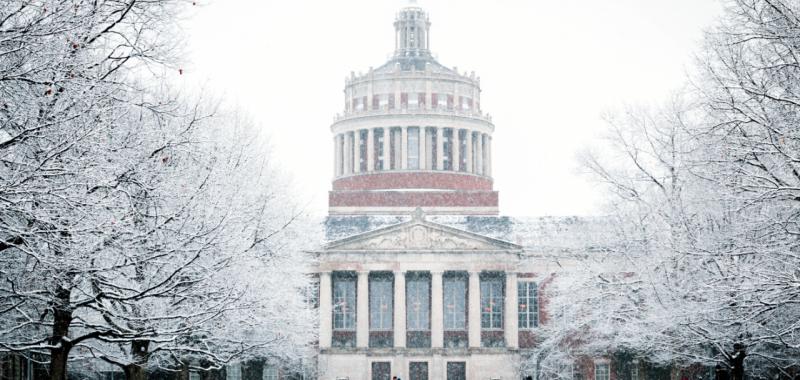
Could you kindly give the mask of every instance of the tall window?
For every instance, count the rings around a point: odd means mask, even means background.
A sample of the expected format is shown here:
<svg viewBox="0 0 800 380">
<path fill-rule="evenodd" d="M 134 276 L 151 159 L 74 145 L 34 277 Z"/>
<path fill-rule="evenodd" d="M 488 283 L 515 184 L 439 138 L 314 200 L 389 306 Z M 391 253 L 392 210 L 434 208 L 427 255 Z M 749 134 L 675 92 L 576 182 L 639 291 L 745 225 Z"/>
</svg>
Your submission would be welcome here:
<svg viewBox="0 0 800 380">
<path fill-rule="evenodd" d="M 393 280 L 390 275 L 380 274 L 370 275 L 369 288 L 370 329 L 376 331 L 386 331 L 392 329 L 393 306 Z"/>
<path fill-rule="evenodd" d="M 234 363 L 227 366 L 226 367 L 226 380 L 241 380 L 242 378 L 242 372 L 241 363 Z"/>
<path fill-rule="evenodd" d="M 538 326 L 539 313 L 538 302 L 538 287 L 536 282 L 528 281 L 520 281 L 518 284 L 518 325 L 520 329 L 532 329 Z"/>
<path fill-rule="evenodd" d="M 407 165 L 408 169 L 419 169 L 419 133 L 420 129 L 417 127 L 408 127 L 407 156 L 408 160 Z"/>
<path fill-rule="evenodd" d="M 406 281 L 407 322 L 407 329 L 410 331 L 426 331 L 430 330 L 430 278 L 424 274 L 421 273 L 417 274 L 409 275 Z"/>
<path fill-rule="evenodd" d="M 355 276 L 346 274 L 333 275 L 333 330 L 354 331 L 356 327 L 356 280 Z"/>
<path fill-rule="evenodd" d="M 383 141 L 384 135 L 382 127 L 374 130 L 374 144 L 375 154 L 374 156 L 376 161 L 375 164 L 375 170 L 388 170 L 388 166 L 386 162 L 385 158 L 388 158 L 388 153 L 384 152 L 384 146 Z"/>
<path fill-rule="evenodd" d="M 412 348 L 426 348 L 431 346 L 430 323 L 430 277 L 428 272 L 417 272 L 415 273 L 409 273 L 406 277 L 406 307 L 407 335 L 407 347 Z"/>
<path fill-rule="evenodd" d="M 263 370 L 262 373 L 262 380 L 278 380 L 278 368 L 272 365 L 264 364 Z"/>
<path fill-rule="evenodd" d="M 359 160 L 358 164 L 359 166 L 359 170 L 363 172 L 367 171 L 367 148 L 368 134 L 368 130 L 359 130 L 357 136 L 358 145 L 359 153 Z"/>
<path fill-rule="evenodd" d="M 481 279 L 480 287 L 481 311 L 481 328 L 487 330 L 498 330 L 503 328 L 502 320 L 503 318 L 503 282 L 501 277 L 492 276 Z"/>
<path fill-rule="evenodd" d="M 453 170 L 453 162 L 452 158 L 453 154 L 453 141 L 454 143 L 453 134 L 454 130 L 451 128 L 445 128 L 443 132 L 443 170 Z"/>
<path fill-rule="evenodd" d="M 610 378 L 610 371 L 609 364 L 607 363 L 596 363 L 595 366 L 595 380 L 609 380 Z"/>
<path fill-rule="evenodd" d="M 455 331 L 462 331 L 466 329 L 466 287 L 467 279 L 463 276 L 451 275 L 443 278 L 444 304 L 444 330 Z"/>
</svg>

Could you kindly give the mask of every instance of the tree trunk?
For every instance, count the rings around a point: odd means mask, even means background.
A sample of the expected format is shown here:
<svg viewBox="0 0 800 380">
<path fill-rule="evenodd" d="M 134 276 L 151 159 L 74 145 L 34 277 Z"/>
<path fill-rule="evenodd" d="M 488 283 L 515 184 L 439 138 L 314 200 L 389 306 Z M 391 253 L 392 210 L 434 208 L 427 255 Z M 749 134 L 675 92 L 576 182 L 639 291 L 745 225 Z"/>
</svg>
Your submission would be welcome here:
<svg viewBox="0 0 800 380">
<path fill-rule="evenodd" d="M 50 357 L 50 380 L 66 380 L 67 374 L 67 362 L 72 345 L 64 338 L 67 338 L 72 318 L 72 311 L 69 306 L 70 296 L 70 291 L 61 287 L 56 294 L 59 304 L 54 307 L 54 314 L 52 336 L 50 342 L 52 346 Z"/>
<path fill-rule="evenodd" d="M 124 372 L 127 380 L 147 380 L 147 372 L 146 367 L 149 356 L 149 340 L 135 340 L 131 342 L 131 354 L 134 359 L 132 363 L 124 367 Z"/>
<path fill-rule="evenodd" d="M 744 380 L 744 362 L 746 355 L 746 351 L 744 345 L 738 343 L 734 345 L 734 351 L 731 356 L 730 363 L 732 369 L 731 372 L 731 380 Z"/>
</svg>

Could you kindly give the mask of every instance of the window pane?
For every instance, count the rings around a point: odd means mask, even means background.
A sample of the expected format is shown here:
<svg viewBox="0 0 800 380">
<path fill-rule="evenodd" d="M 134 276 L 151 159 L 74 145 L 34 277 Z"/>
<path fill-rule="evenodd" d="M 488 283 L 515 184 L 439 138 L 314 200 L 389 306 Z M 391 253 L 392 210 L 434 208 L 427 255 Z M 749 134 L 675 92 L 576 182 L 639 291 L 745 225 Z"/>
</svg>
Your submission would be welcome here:
<svg viewBox="0 0 800 380">
<path fill-rule="evenodd" d="M 371 375 L 372 380 L 390 380 L 391 372 L 391 366 L 389 362 L 373 362 L 371 366 L 372 372 L 372 377 Z"/>
<path fill-rule="evenodd" d="M 407 156 L 408 160 L 407 165 L 408 169 L 419 169 L 419 133 L 420 131 L 418 127 L 408 127 Z"/>
<path fill-rule="evenodd" d="M 444 329 L 452 331 L 461 331 L 466 329 L 466 278 L 462 277 L 446 277 L 443 279 L 444 301 Z"/>
<path fill-rule="evenodd" d="M 369 288 L 370 326 L 370 330 L 384 331 L 392 329 L 393 305 L 393 285 L 391 277 L 379 276 L 370 278 Z"/>
<path fill-rule="evenodd" d="M 278 380 L 278 370 L 276 367 L 269 365 L 265 364 L 264 367 L 262 375 L 262 380 Z"/>
<path fill-rule="evenodd" d="M 428 362 L 410 362 L 409 367 L 409 380 L 428 380 Z"/>
<path fill-rule="evenodd" d="M 354 277 L 346 276 L 334 276 L 333 281 L 333 330 L 355 330 L 356 306 L 356 281 Z"/>
<path fill-rule="evenodd" d="M 466 380 L 466 362 L 447 362 L 447 380 Z"/>
<path fill-rule="evenodd" d="M 607 364 L 596 364 L 595 367 L 595 380 L 609 380 L 609 365 Z"/>
<path fill-rule="evenodd" d="M 241 363 L 233 363 L 235 364 L 231 364 L 226 367 L 226 380 L 241 380 Z"/>
<path fill-rule="evenodd" d="M 406 282 L 407 290 L 406 288 L 407 331 L 425 331 L 430 330 L 430 281 L 429 277 L 417 276 L 409 276 Z"/>
<path fill-rule="evenodd" d="M 532 329 L 538 326 L 538 286 L 535 282 L 527 281 L 518 282 L 518 291 L 519 329 Z"/>
<path fill-rule="evenodd" d="M 502 329 L 503 291 L 503 283 L 501 278 L 487 278 L 481 280 L 480 288 L 481 310 L 481 325 L 482 329 Z"/>
</svg>

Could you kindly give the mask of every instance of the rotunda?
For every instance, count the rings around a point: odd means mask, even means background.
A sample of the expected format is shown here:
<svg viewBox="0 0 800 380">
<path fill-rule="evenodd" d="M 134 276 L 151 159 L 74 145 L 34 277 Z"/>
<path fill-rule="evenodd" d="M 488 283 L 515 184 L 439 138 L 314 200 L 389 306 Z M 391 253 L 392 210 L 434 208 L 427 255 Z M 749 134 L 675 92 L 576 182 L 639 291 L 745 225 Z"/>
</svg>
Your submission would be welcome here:
<svg viewBox="0 0 800 380">
<path fill-rule="evenodd" d="M 329 215 L 408 214 L 420 207 L 428 214 L 498 215 L 498 193 L 493 190 L 491 154 L 491 137 L 494 127 L 490 117 L 482 112 L 480 105 L 480 78 L 473 73 L 459 73 L 457 68 L 448 68 L 437 62 L 430 50 L 430 21 L 425 11 L 412 2 L 397 14 L 395 22 L 395 51 L 387 63 L 364 74 L 352 74 L 346 79 L 344 112 L 336 117 L 331 129 L 334 135 L 334 178 L 329 200 Z"/>
</svg>

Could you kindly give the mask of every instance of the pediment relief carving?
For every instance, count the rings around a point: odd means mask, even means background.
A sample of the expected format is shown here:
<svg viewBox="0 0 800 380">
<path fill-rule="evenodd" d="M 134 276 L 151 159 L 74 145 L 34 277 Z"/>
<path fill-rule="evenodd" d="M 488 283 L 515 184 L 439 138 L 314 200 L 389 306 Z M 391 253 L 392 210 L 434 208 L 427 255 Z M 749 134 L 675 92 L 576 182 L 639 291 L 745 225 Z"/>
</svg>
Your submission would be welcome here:
<svg viewBox="0 0 800 380">
<path fill-rule="evenodd" d="M 516 248 L 508 243 L 502 242 L 461 231 L 452 231 L 423 223 L 413 223 L 409 225 L 402 225 L 382 231 L 375 231 L 333 243 L 327 249 L 342 250 L 408 250 L 412 251 L 417 250 L 425 251 L 430 250 L 506 250 Z"/>
</svg>

